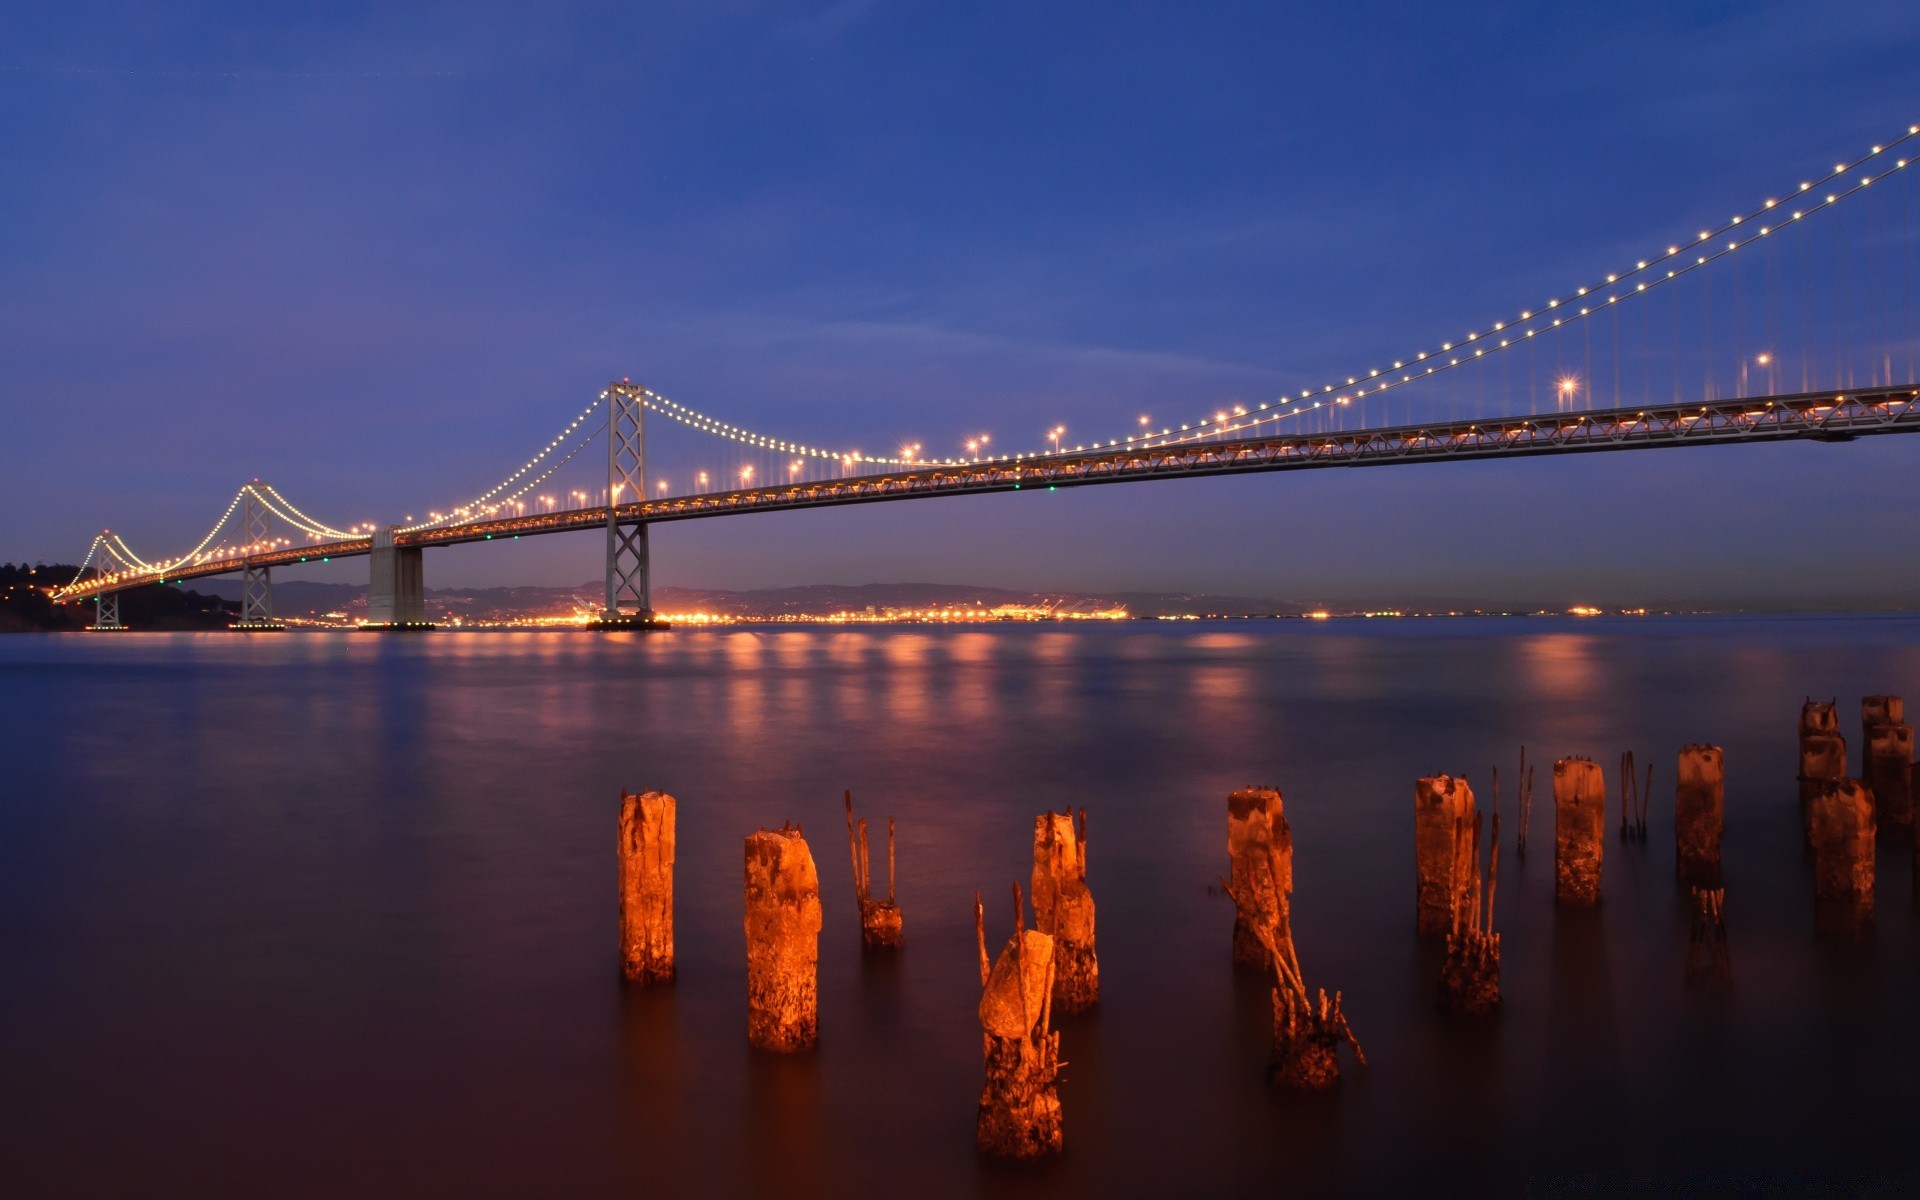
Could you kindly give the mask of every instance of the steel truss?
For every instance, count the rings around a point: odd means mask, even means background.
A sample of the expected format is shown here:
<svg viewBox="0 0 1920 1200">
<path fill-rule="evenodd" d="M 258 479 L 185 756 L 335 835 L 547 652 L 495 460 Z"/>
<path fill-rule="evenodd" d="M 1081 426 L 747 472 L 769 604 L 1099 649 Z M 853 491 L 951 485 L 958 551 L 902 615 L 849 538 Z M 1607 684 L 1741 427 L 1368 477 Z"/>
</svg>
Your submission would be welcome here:
<svg viewBox="0 0 1920 1200">
<path fill-rule="evenodd" d="M 239 625 L 243 627 L 273 625 L 273 613 L 270 572 L 272 564 L 259 562 L 258 557 L 270 551 L 270 515 L 264 500 L 258 493 L 258 480 L 243 490 L 243 523 L 246 554 L 243 570 L 243 596 Z"/>
<path fill-rule="evenodd" d="M 120 592 L 99 594 L 95 597 L 96 609 L 96 618 L 92 628 L 96 630 L 119 630 L 123 628 L 120 616 Z"/>
<path fill-rule="evenodd" d="M 623 511 L 647 496 L 644 415 L 644 389 L 628 383 L 612 383 L 606 391 L 608 461 L 606 526 L 607 536 L 604 620 L 616 621 L 627 615 L 651 619 L 649 538 L 647 523 Z"/>
</svg>

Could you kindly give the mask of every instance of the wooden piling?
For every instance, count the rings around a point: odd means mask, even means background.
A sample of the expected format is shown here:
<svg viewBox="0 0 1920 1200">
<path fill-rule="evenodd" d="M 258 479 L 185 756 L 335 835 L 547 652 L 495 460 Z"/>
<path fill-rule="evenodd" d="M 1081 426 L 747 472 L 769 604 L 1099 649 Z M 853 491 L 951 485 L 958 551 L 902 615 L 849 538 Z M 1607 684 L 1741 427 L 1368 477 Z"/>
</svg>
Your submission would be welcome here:
<svg viewBox="0 0 1920 1200">
<path fill-rule="evenodd" d="M 871 951 L 899 949 L 903 942 L 902 914 L 894 896 L 895 826 L 892 816 L 887 819 L 887 895 L 878 901 L 872 897 L 866 819 L 856 821 L 849 791 L 845 792 L 845 806 L 856 895 L 857 911 L 862 933 L 863 950 Z"/>
<path fill-rule="evenodd" d="M 1099 978 L 1095 941 L 1095 905 L 1086 881 L 1086 812 L 1082 807 L 1076 820 L 1072 811 L 1047 812 L 1035 817 L 1031 893 L 1036 926 L 1054 939 L 1053 1002 L 1064 1014 L 1084 1011 L 1097 1003 Z"/>
<path fill-rule="evenodd" d="M 1351 1045 L 1361 1066 L 1367 1059 L 1343 1012 L 1341 992 L 1329 997 L 1323 988 L 1314 999 L 1305 983 L 1288 926 L 1290 914 L 1285 908 L 1263 905 L 1246 884 L 1222 880 L 1239 911 L 1259 917 L 1259 924 L 1250 924 L 1252 934 L 1260 941 L 1275 973 L 1276 985 L 1272 993 L 1273 1014 L 1270 1077 L 1283 1086 L 1298 1090 L 1323 1090 L 1337 1084 L 1340 1070 L 1338 1048 L 1343 1042 Z M 1264 873 L 1248 872 L 1248 878 L 1291 879 L 1292 839 L 1283 816 L 1273 814 L 1278 834 L 1265 843 L 1270 861 Z"/>
<path fill-rule="evenodd" d="M 1861 710 L 1863 734 L 1869 733 L 1875 725 L 1896 724 L 1904 722 L 1904 706 L 1902 697 L 1894 695 L 1872 695 L 1862 697 Z"/>
<path fill-rule="evenodd" d="M 785 825 L 778 831 L 761 830 L 745 840 L 746 937 L 748 958 L 749 1042 L 762 1049 L 786 1052 L 808 1049 L 817 1043 L 817 978 L 818 936 L 822 922 L 817 871 L 801 828 Z"/>
<path fill-rule="evenodd" d="M 1057 1091 L 1059 1035 L 1050 1029 L 1056 941 L 1043 932 L 1026 929 L 1019 887 L 1014 885 L 1016 931 L 996 960 L 989 964 L 984 925 L 984 909 L 976 892 L 976 931 L 983 993 L 977 1010 L 982 1027 L 985 1077 L 977 1114 L 976 1145 L 981 1153 L 1001 1158 L 1032 1159 L 1060 1152 L 1063 1144 L 1062 1111 Z"/>
<path fill-rule="evenodd" d="M 1479 855 L 1483 815 L 1477 811 L 1456 821 L 1456 882 L 1451 926 L 1447 936 L 1447 951 L 1440 978 L 1439 997 L 1442 1010 L 1461 1015 L 1486 1015 L 1500 1006 L 1500 936 L 1493 931 L 1493 904 L 1497 883 L 1500 821 L 1497 810 L 1493 816 L 1488 868 L 1483 885 Z"/>
<path fill-rule="evenodd" d="M 1908 830 L 1913 824 L 1912 768 L 1914 745 L 1913 727 L 1903 722 L 1887 722 L 1867 726 L 1863 752 L 1864 781 L 1872 792 L 1878 825 L 1891 830 Z"/>
<path fill-rule="evenodd" d="M 1903 698 L 1893 695 L 1869 695 L 1861 699 L 1861 779 L 1873 795 L 1878 827 L 1895 830 L 1910 829 L 1912 822 L 1911 785 L 1909 780 L 1895 778 L 1893 766 L 1896 761 L 1912 762 L 1912 735 L 1910 727 L 1905 726 Z"/>
<path fill-rule="evenodd" d="M 1556 845 L 1556 901 L 1568 907 L 1590 907 L 1599 903 L 1600 895 L 1604 816 L 1606 803 L 1604 774 L 1599 765 L 1585 758 L 1573 757 L 1556 761 L 1553 775 Z"/>
<path fill-rule="evenodd" d="M 617 850 L 620 908 L 621 969 L 626 980 L 642 984 L 671 980 L 675 974 L 673 922 L 673 879 L 677 804 L 674 797 L 662 792 L 629 793 L 622 788 Z"/>
<path fill-rule="evenodd" d="M 1847 745 L 1843 735 L 1831 730 L 1803 731 L 1800 740 L 1800 754 L 1799 795 L 1805 839 L 1810 848 L 1813 839 L 1811 809 L 1812 801 L 1827 785 L 1847 779 Z"/>
<path fill-rule="evenodd" d="M 1799 733 L 1802 738 L 1812 734 L 1838 732 L 1837 715 L 1837 701 L 1818 702 L 1809 697 L 1804 700 L 1799 721 Z"/>
<path fill-rule="evenodd" d="M 1452 932 L 1462 864 L 1458 862 L 1460 846 L 1457 830 L 1462 821 L 1471 822 L 1475 812 L 1474 794 L 1465 779 L 1441 775 L 1416 779 L 1415 788 L 1416 926 L 1419 936 L 1444 938 Z"/>
<path fill-rule="evenodd" d="M 1231 954 L 1235 963 L 1263 970 L 1273 970 L 1272 961 L 1256 930 L 1260 928 L 1289 928 L 1291 833 L 1284 816 L 1284 802 L 1279 790 L 1268 787 L 1246 787 L 1228 795 L 1229 894 L 1236 902 Z M 1286 845 L 1285 854 L 1272 855 L 1268 848 L 1278 841 Z M 1271 874 L 1276 864 L 1282 864 L 1290 873 L 1278 878 Z"/>
<path fill-rule="evenodd" d="M 1678 754 L 1675 817 L 1677 874 L 1680 881 L 1694 888 L 1718 888 L 1721 875 L 1721 847 L 1724 824 L 1724 774 L 1722 749 L 1713 745 L 1691 744 L 1682 748 Z"/>
<path fill-rule="evenodd" d="M 1876 818 L 1871 794 L 1859 780 L 1845 779 L 1824 784 L 1810 804 L 1815 862 L 1815 889 L 1818 923 L 1825 932 L 1859 933 L 1872 924 L 1874 907 Z"/>
</svg>

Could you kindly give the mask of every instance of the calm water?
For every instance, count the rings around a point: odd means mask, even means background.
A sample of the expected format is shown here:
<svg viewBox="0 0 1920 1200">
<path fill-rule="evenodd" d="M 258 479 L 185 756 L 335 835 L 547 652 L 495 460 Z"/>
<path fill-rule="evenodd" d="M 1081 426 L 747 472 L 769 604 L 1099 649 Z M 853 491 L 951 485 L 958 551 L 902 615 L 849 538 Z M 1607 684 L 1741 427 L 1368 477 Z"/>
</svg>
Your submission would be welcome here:
<svg viewBox="0 0 1920 1200">
<path fill-rule="evenodd" d="M 1882 847 L 1878 934 L 1851 947 L 1817 939 L 1795 808 L 1795 716 L 1804 695 L 1839 696 L 1850 745 L 1862 692 L 1920 692 L 1920 622 L 1906 619 L 1262 623 L 678 633 L 644 640 L 569 634 L 10 637 L 0 648 L 0 1179 L 9 1194 L 383 1195 L 704 1194 L 1030 1196 L 1518 1191 L 1531 1174 L 1570 1171 L 1907 1170 L 1920 1098 L 1916 950 L 1905 848 Z M 1628 747 L 1655 764 L 1653 835 L 1644 847 L 1609 840 L 1599 915 L 1557 918 L 1551 899 L 1551 801 L 1543 772 L 1530 862 L 1501 864 L 1506 1011 L 1491 1024 L 1448 1022 L 1432 1009 L 1435 957 L 1413 939 L 1411 792 L 1416 775 L 1511 767 L 1522 741 L 1537 759 L 1584 752 L 1609 765 Z M 976 1162 L 971 1134 L 981 1070 L 971 898 L 983 888 L 996 945 L 1010 926 L 1009 883 L 1026 878 L 1032 814 L 1062 804 L 1087 807 L 1103 984 L 1099 1013 L 1064 1024 L 1066 1155 L 1024 1171 Z M 1328 1097 L 1277 1096 L 1265 1086 L 1266 986 L 1229 967 L 1230 904 L 1212 889 L 1224 867 L 1224 795 L 1250 781 L 1281 786 L 1296 839 L 1295 933 L 1309 984 L 1340 988 L 1371 1061 Z M 819 1051 L 789 1060 L 750 1052 L 745 1041 L 741 838 L 791 818 L 810 832 L 824 890 Z M 619 788 L 663 787 L 680 797 L 677 985 L 630 995 L 617 982 L 613 841 Z M 1686 986 L 1687 907 L 1672 879 L 1673 754 L 1694 739 L 1726 747 L 1728 916 L 1736 985 L 1720 993 Z M 867 816 L 897 815 L 907 950 L 896 961 L 861 958 L 839 806 L 847 786 Z"/>
</svg>

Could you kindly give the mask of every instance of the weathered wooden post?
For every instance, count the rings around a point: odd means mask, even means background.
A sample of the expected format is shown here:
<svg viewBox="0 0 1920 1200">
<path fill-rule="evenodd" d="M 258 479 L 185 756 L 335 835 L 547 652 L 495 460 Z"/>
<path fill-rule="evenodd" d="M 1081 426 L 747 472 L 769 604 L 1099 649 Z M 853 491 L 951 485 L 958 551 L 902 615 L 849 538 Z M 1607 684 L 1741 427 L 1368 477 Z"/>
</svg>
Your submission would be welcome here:
<svg viewBox="0 0 1920 1200">
<path fill-rule="evenodd" d="M 1003 1158 L 1030 1159 L 1060 1152 L 1063 1142 L 1062 1111 L 1057 1092 L 1059 1035 L 1050 1029 L 1055 940 L 1040 931 L 1026 929 L 1019 887 L 1014 885 L 1016 924 L 1014 935 L 990 966 L 985 935 L 983 906 L 976 892 L 976 929 L 983 994 L 977 1011 L 983 1028 L 985 1078 L 977 1115 L 976 1144 L 981 1153 Z"/>
<path fill-rule="evenodd" d="M 1556 854 L 1556 901 L 1570 907 L 1592 907 L 1599 902 L 1600 894 L 1605 798 L 1604 774 L 1598 764 L 1582 757 L 1559 759 L 1554 766 Z"/>
<path fill-rule="evenodd" d="M 1486 1015 L 1500 1006 L 1500 936 L 1493 931 L 1493 905 L 1497 884 L 1500 821 L 1496 810 L 1492 824 L 1489 864 L 1483 892 L 1479 861 L 1482 815 L 1479 811 L 1455 821 L 1456 884 L 1446 954 L 1440 978 L 1440 1003 L 1444 1011 L 1466 1015 Z"/>
<path fill-rule="evenodd" d="M 1715 888 L 1720 886 L 1722 837 L 1724 824 L 1724 786 L 1723 753 L 1719 747 L 1692 743 L 1679 750 L 1675 814 L 1677 869 L 1678 878 L 1690 887 Z"/>
<path fill-rule="evenodd" d="M 1080 809 L 1077 824 L 1071 811 L 1042 813 L 1035 818 L 1031 892 L 1036 926 L 1054 939 L 1053 1004 L 1066 1013 L 1081 1012 L 1097 1003 L 1099 978 L 1095 941 L 1095 905 L 1086 881 L 1086 813 Z"/>
<path fill-rule="evenodd" d="M 673 878 L 677 804 L 673 796 L 662 792 L 629 793 L 622 788 L 618 838 L 618 862 L 622 967 L 625 980 L 643 984 L 671 980 L 675 973 L 673 922 Z"/>
<path fill-rule="evenodd" d="M 1872 924 L 1874 907 L 1876 818 L 1871 794 L 1858 780 L 1842 780 L 1825 784 L 1810 805 L 1815 863 L 1816 912 L 1819 926 L 1825 931 L 1846 933 L 1859 932 Z"/>
<path fill-rule="evenodd" d="M 1276 806 L 1270 815 L 1272 834 L 1265 844 L 1270 861 L 1264 873 L 1248 871 L 1245 884 L 1231 879 L 1223 881 L 1239 912 L 1250 915 L 1249 928 L 1260 943 L 1274 969 L 1272 1054 L 1269 1075 L 1283 1086 L 1301 1090 L 1318 1090 L 1332 1087 L 1339 1079 L 1338 1048 L 1342 1042 L 1351 1044 L 1360 1063 L 1366 1066 L 1366 1058 L 1343 1012 L 1340 992 L 1331 997 L 1321 988 L 1315 1001 L 1305 984 L 1290 933 L 1290 908 L 1263 904 L 1251 891 L 1251 881 L 1264 878 L 1290 881 L 1293 847 L 1289 825 Z"/>
<path fill-rule="evenodd" d="M 1830 729 L 1806 729 L 1803 716 L 1803 729 L 1800 740 L 1799 796 L 1807 845 L 1811 846 L 1813 836 L 1811 810 L 1812 800 L 1828 785 L 1845 780 L 1847 776 L 1847 747 L 1843 736 Z"/>
<path fill-rule="evenodd" d="M 1283 799 L 1279 790 L 1268 787 L 1247 787 L 1231 793 L 1228 798 L 1229 895 L 1236 901 L 1232 949 L 1233 962 L 1263 970 L 1273 970 L 1273 963 L 1256 930 L 1264 927 L 1289 928 L 1287 913 L 1292 883 L 1290 875 L 1277 878 L 1272 873 L 1277 864 L 1291 868 L 1290 830 L 1283 816 Z M 1275 855 L 1269 850 L 1278 838 L 1289 841 L 1285 854 Z"/>
<path fill-rule="evenodd" d="M 1804 700 L 1799 721 L 1799 732 L 1802 737 L 1818 733 L 1838 732 L 1836 700 L 1820 702 L 1809 697 Z"/>
<path fill-rule="evenodd" d="M 858 911 L 864 950 L 898 949 L 903 942 L 902 913 L 894 897 L 895 829 L 893 817 L 888 817 L 887 842 L 888 885 L 886 899 L 877 901 L 872 898 L 866 820 L 854 818 L 850 790 L 844 795 Z"/>
<path fill-rule="evenodd" d="M 1913 758 L 1914 736 L 1912 726 L 1901 721 L 1868 724 L 1863 749 L 1864 781 L 1872 792 L 1879 826 L 1899 830 L 1911 829 L 1913 821 L 1913 810 L 1911 778 Z"/>
<path fill-rule="evenodd" d="M 1902 698 L 1894 695 L 1872 695 L 1862 697 L 1861 710 L 1863 734 L 1870 734 L 1873 726 L 1899 723 L 1904 720 L 1904 707 Z"/>
<path fill-rule="evenodd" d="M 761 830 L 745 840 L 746 935 L 748 958 L 749 1041 L 753 1046 L 774 1051 L 798 1051 L 817 1044 L 818 1016 L 817 958 L 822 915 L 816 868 L 801 828 L 788 825 L 777 831 Z"/>
<path fill-rule="evenodd" d="M 1444 938 L 1452 932 L 1461 874 L 1459 827 L 1461 822 L 1472 822 L 1476 810 L 1473 792 L 1465 779 L 1442 775 L 1417 779 L 1415 786 L 1416 925 L 1419 936 Z"/>
</svg>

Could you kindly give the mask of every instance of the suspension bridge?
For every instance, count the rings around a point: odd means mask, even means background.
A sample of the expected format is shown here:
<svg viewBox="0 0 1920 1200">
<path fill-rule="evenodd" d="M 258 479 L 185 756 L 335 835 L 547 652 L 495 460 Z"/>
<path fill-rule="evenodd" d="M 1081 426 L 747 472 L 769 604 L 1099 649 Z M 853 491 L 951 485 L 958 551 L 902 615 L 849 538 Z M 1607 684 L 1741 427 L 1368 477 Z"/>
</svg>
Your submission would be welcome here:
<svg viewBox="0 0 1920 1200">
<path fill-rule="evenodd" d="M 1065 444 L 1065 426 L 1050 426 L 1030 448 L 1005 453 L 986 435 L 956 438 L 954 456 L 927 456 L 917 441 L 883 455 L 831 448 L 747 429 L 686 406 L 632 380 L 612 381 L 529 460 L 473 499 L 406 523 L 334 525 L 315 519 L 259 478 L 241 485 L 209 532 L 183 554 L 147 560 L 111 530 L 96 535 L 76 575 L 53 598 L 96 603 L 95 629 L 120 629 L 119 598 L 128 588 L 238 572 L 245 582 L 238 630 L 275 629 L 270 572 L 294 565 L 370 557 L 368 628 L 425 629 L 423 551 L 430 547 L 593 530 L 605 536 L 604 628 L 657 626 L 651 602 L 649 528 L 658 522 L 938 497 L 1244 473 L 1768 442 L 1841 442 L 1920 427 L 1920 206 L 1902 149 L 1920 138 L 1920 125 L 1900 137 L 1538 302 L 1396 357 L 1251 404 L 1237 403 L 1157 427 L 1148 416 L 1102 440 Z M 661 454 L 662 430 L 687 440 Z"/>
</svg>

